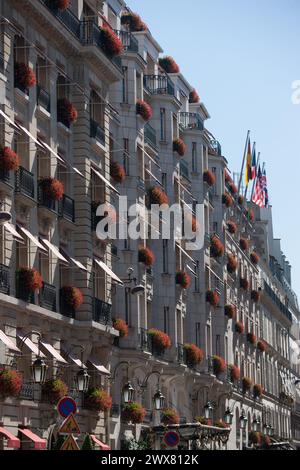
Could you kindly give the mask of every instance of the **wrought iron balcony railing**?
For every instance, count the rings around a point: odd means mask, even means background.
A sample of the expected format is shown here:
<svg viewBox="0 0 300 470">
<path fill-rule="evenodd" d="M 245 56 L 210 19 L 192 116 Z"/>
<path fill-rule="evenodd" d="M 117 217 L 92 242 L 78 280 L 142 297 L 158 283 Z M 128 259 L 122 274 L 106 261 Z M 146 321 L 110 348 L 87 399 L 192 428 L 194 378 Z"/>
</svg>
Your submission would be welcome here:
<svg viewBox="0 0 300 470">
<path fill-rule="evenodd" d="M 42 182 L 39 182 L 38 187 L 38 201 L 39 205 L 45 207 L 50 210 L 52 211 L 56 211 L 56 201 L 46 196 L 42 188 L 41 183 Z"/>
<path fill-rule="evenodd" d="M 91 119 L 90 122 L 90 137 L 95 139 L 101 143 L 101 144 L 105 145 L 105 130 L 95 121 Z"/>
<path fill-rule="evenodd" d="M 140 329 L 139 335 L 140 349 L 145 352 L 149 352 L 153 355 L 159 357 L 163 357 L 164 355 L 164 351 L 160 349 L 157 348 L 154 343 L 152 337 L 149 333 L 147 329 L 141 328 Z"/>
<path fill-rule="evenodd" d="M 175 96 L 175 88 L 173 83 L 168 76 L 164 75 L 144 75 L 144 86 L 149 93 L 154 94 L 159 94 Z"/>
<path fill-rule="evenodd" d="M 40 306 L 47 309 L 52 311 L 56 311 L 56 287 L 47 283 L 44 282 L 42 288 L 40 292 L 39 300 Z"/>
<path fill-rule="evenodd" d="M 50 93 L 45 90 L 44 88 L 39 85 L 37 85 L 37 103 L 38 105 L 43 107 L 44 109 L 50 113 Z"/>
<path fill-rule="evenodd" d="M 0 180 L 6 183 L 9 183 L 10 181 L 10 172 L 5 170 L 2 170 L 1 168 L 0 173 Z"/>
<path fill-rule="evenodd" d="M 6 266 L 2 264 L 0 264 L 0 292 L 9 295 L 10 291 L 10 272 L 9 267 Z"/>
<path fill-rule="evenodd" d="M 180 112 L 179 115 L 179 123 L 183 129 L 191 129 L 200 130 L 200 131 L 204 130 L 204 124 L 199 114 L 197 113 L 184 112 Z"/>
<path fill-rule="evenodd" d="M 75 318 L 75 310 L 66 302 L 64 296 L 63 297 L 63 292 L 64 291 L 60 290 L 60 307 L 59 311 L 61 314 L 62 315 L 69 318 Z"/>
<path fill-rule="evenodd" d="M 34 198 L 34 174 L 22 167 L 19 167 L 15 174 L 15 192 L 20 193 L 29 197 Z"/>
<path fill-rule="evenodd" d="M 28 400 L 33 401 L 34 397 L 34 384 L 31 382 L 23 382 L 23 384 L 21 390 L 19 394 L 19 399 L 24 400 Z"/>
<path fill-rule="evenodd" d="M 277 306 L 284 316 L 289 319 L 290 322 L 292 322 L 292 316 L 288 308 L 284 305 L 276 294 L 273 290 L 267 283 L 268 282 L 264 281 L 264 290 L 269 297 Z"/>
<path fill-rule="evenodd" d="M 125 51 L 136 52 L 138 52 L 139 48 L 137 39 L 130 32 L 121 30 L 115 30 L 115 32 L 119 38 L 122 42 Z"/>
<path fill-rule="evenodd" d="M 99 323 L 111 325 L 112 323 L 112 305 L 97 298 L 93 298 L 93 320 Z"/>
<path fill-rule="evenodd" d="M 144 127 L 144 134 L 145 142 L 146 142 L 156 149 L 157 147 L 156 131 L 155 130 L 149 123 L 146 123 Z"/>
<path fill-rule="evenodd" d="M 63 194 L 63 198 L 59 201 L 58 206 L 58 212 L 59 216 L 64 218 L 69 221 L 74 222 L 75 220 L 75 204 L 73 199 L 68 196 L 64 195 Z"/>
</svg>

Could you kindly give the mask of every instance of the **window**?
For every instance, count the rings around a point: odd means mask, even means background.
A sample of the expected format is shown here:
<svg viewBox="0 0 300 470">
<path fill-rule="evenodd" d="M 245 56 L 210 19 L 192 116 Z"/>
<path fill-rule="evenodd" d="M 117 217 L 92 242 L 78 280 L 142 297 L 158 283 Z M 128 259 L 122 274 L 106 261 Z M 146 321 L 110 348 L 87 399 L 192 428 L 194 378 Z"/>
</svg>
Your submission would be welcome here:
<svg viewBox="0 0 300 470">
<path fill-rule="evenodd" d="M 66 78 L 62 75 L 59 75 L 57 79 L 57 99 L 69 98 L 69 91 L 70 87 L 68 82 Z"/>
<path fill-rule="evenodd" d="M 90 97 L 90 119 L 96 123 L 101 127 L 104 128 L 104 105 L 101 97 L 95 90 L 91 90 Z"/>
<path fill-rule="evenodd" d="M 164 332 L 168 334 L 169 334 L 169 308 L 170 307 L 166 306 L 164 308 Z"/>
<path fill-rule="evenodd" d="M 39 263 L 39 271 L 42 277 L 43 281 L 49 284 L 50 282 L 51 284 L 50 275 L 50 259 L 48 254 L 41 252 L 39 252 L 39 257 L 38 255 Z"/>
<path fill-rule="evenodd" d="M 218 194 L 217 193 L 217 171 L 216 167 L 212 167 L 212 169 L 211 170 L 215 177 L 216 184 L 214 184 L 212 190 L 214 195 Z"/>
<path fill-rule="evenodd" d="M 168 241 L 169 240 L 165 239 L 163 241 L 163 273 L 168 273 Z"/>
<path fill-rule="evenodd" d="M 216 354 L 219 355 L 220 355 L 220 335 L 216 335 Z"/>
<path fill-rule="evenodd" d="M 122 68 L 123 73 L 122 84 L 122 102 L 124 103 L 128 103 L 128 67 L 124 66 Z"/>
<path fill-rule="evenodd" d="M 137 100 L 140 99 L 142 99 L 142 82 L 141 75 L 140 73 L 136 73 L 136 94 Z"/>
<path fill-rule="evenodd" d="M 198 322 L 197 322 L 195 328 L 196 340 L 196 344 L 199 348 L 201 345 L 201 324 Z"/>
<path fill-rule="evenodd" d="M 166 140 L 166 112 L 165 108 L 161 108 L 160 111 L 160 127 L 161 133 L 160 138 L 162 142 L 165 142 Z"/>
<path fill-rule="evenodd" d="M 197 259 L 195 267 L 195 273 L 196 275 L 194 279 L 195 279 L 195 292 L 199 292 L 200 290 L 199 283 L 200 285 L 200 271 L 199 262 Z"/>
<path fill-rule="evenodd" d="M 93 275 L 93 297 L 99 299 L 103 301 L 105 301 L 105 290 L 106 282 L 105 275 L 104 271 L 100 268 L 95 266 L 94 268 Z"/>
<path fill-rule="evenodd" d="M 192 144 L 192 172 L 196 172 L 198 171 L 197 164 L 197 144 L 198 143 L 194 142 Z"/>
<path fill-rule="evenodd" d="M 47 73 L 48 67 L 47 69 L 47 64 L 46 60 L 42 57 L 38 57 L 37 60 L 36 74 L 37 80 L 38 85 L 44 89 L 47 89 L 48 82 L 47 79 Z"/>
</svg>

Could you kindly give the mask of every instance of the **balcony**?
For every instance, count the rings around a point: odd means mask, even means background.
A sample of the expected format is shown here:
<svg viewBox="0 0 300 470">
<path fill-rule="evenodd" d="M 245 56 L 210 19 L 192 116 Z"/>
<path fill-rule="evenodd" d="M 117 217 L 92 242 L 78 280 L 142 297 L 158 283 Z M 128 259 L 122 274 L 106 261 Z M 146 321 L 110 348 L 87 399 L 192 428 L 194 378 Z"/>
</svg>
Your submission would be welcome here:
<svg viewBox="0 0 300 470">
<path fill-rule="evenodd" d="M 2 264 L 0 264 L 0 292 L 9 295 L 10 293 L 10 272 L 9 267 L 6 266 Z"/>
<path fill-rule="evenodd" d="M 90 137 L 101 143 L 103 145 L 105 145 L 105 130 L 95 121 L 91 119 L 90 122 Z"/>
<path fill-rule="evenodd" d="M 204 129 L 204 124 L 199 114 L 198 113 L 180 112 L 179 115 L 179 123 L 181 127 L 185 130 L 198 130 L 203 131 Z"/>
<path fill-rule="evenodd" d="M 112 305 L 99 299 L 95 298 L 93 300 L 93 320 L 96 322 L 106 325 L 111 325 L 112 323 Z"/>
<path fill-rule="evenodd" d="M 8 183 L 9 185 L 10 181 L 10 172 L 5 170 L 2 170 L 1 168 L 0 173 L 0 181 L 3 182 Z"/>
<path fill-rule="evenodd" d="M 22 400 L 26 400 L 33 401 L 34 399 L 34 384 L 31 382 L 23 382 L 23 384 L 20 392 L 18 398 Z"/>
<path fill-rule="evenodd" d="M 39 302 L 40 306 L 47 309 L 52 311 L 56 311 L 56 287 L 47 283 L 44 282 L 43 285 L 42 289 L 40 292 L 39 298 Z"/>
<path fill-rule="evenodd" d="M 149 335 L 148 330 L 143 328 L 140 328 L 139 341 L 140 348 L 142 351 L 151 353 L 154 356 L 161 358 L 163 358 L 164 354 L 164 351 L 158 350 L 153 343 L 151 335 Z"/>
<path fill-rule="evenodd" d="M 288 308 L 284 305 L 276 294 L 273 290 L 267 283 L 268 282 L 264 281 L 264 290 L 265 292 L 268 296 L 277 306 L 283 315 L 291 322 L 292 322 L 292 316 Z"/>
<path fill-rule="evenodd" d="M 156 132 L 154 128 L 148 123 L 146 123 L 144 129 L 144 135 L 145 143 L 147 143 L 152 147 L 155 149 L 157 149 L 157 145 Z"/>
<path fill-rule="evenodd" d="M 74 319 L 75 317 L 75 310 L 66 302 L 64 297 L 62 294 L 62 290 L 60 290 L 60 308 L 59 310 L 61 314 L 62 315 L 66 317 Z"/>
<path fill-rule="evenodd" d="M 15 174 L 15 192 L 27 196 L 31 198 L 34 198 L 34 174 L 22 167 L 19 167 Z"/>
<path fill-rule="evenodd" d="M 63 198 L 59 201 L 58 206 L 58 212 L 59 216 L 69 221 L 74 222 L 75 222 L 75 204 L 73 199 L 63 194 Z"/>
<path fill-rule="evenodd" d="M 173 83 L 168 76 L 164 75 L 144 75 L 144 88 L 150 93 L 154 95 L 166 95 L 175 96 L 175 88 Z"/>
<path fill-rule="evenodd" d="M 209 152 L 210 154 L 218 156 L 222 156 L 222 149 L 220 143 L 216 140 L 212 140 L 211 142 L 210 140 Z"/>
<path fill-rule="evenodd" d="M 38 188 L 38 201 L 39 205 L 44 207 L 51 211 L 55 212 L 56 210 L 56 201 L 45 196 L 44 192 L 42 188 L 41 183 L 39 183 Z"/>
<path fill-rule="evenodd" d="M 37 105 L 41 106 L 42 107 L 48 112 L 50 113 L 50 94 L 44 88 L 39 85 L 37 85 Z"/>
<path fill-rule="evenodd" d="M 133 52 L 137 53 L 139 49 L 138 41 L 137 40 L 130 32 L 119 30 L 115 30 L 116 35 L 117 35 L 122 42 L 124 49 L 124 51 Z"/>
</svg>

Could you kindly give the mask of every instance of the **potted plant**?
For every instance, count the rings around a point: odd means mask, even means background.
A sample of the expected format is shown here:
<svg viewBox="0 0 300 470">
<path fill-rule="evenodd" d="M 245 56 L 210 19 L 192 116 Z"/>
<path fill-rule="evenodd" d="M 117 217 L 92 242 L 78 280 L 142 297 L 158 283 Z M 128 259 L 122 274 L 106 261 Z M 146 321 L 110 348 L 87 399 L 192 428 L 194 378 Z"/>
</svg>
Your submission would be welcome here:
<svg viewBox="0 0 300 470">
<path fill-rule="evenodd" d="M 257 340 L 256 335 L 252 332 L 248 332 L 247 336 L 247 340 L 250 344 L 255 345 L 256 345 Z"/>
<path fill-rule="evenodd" d="M 119 333 L 120 338 L 124 338 L 128 336 L 129 332 L 129 329 L 127 324 L 123 319 L 117 318 L 118 319 L 113 319 L 113 328 L 120 332 Z"/>
<path fill-rule="evenodd" d="M 130 31 L 132 32 L 136 32 L 147 31 L 148 27 L 147 26 L 142 20 L 140 16 L 136 13 L 135 13 L 127 11 L 121 15 L 121 24 L 127 26 Z"/>
<path fill-rule="evenodd" d="M 126 177 L 126 175 L 124 167 L 117 162 L 113 161 L 111 161 L 110 166 L 110 175 L 114 181 L 115 182 L 119 184 L 123 183 L 125 181 Z"/>
<path fill-rule="evenodd" d="M 228 221 L 227 226 L 227 228 L 230 234 L 236 234 L 237 232 L 237 224 L 233 221 Z"/>
<path fill-rule="evenodd" d="M 203 180 L 208 186 L 212 187 L 216 182 L 216 178 L 214 173 L 210 170 L 205 170 L 203 173 Z"/>
<path fill-rule="evenodd" d="M 261 448 L 268 449 L 270 447 L 271 443 L 270 437 L 266 435 L 265 435 L 262 433 L 260 433 L 261 439 Z"/>
<path fill-rule="evenodd" d="M 221 373 L 225 372 L 226 368 L 226 363 L 224 359 L 221 357 L 216 355 L 212 357 L 213 361 L 213 371 L 216 376 L 220 375 Z"/>
<path fill-rule="evenodd" d="M 218 428 L 225 429 L 226 429 L 230 426 L 228 425 L 221 419 L 219 420 L 215 422 L 214 422 L 213 426 Z"/>
<path fill-rule="evenodd" d="M 106 26 L 105 26 L 101 28 L 100 32 L 100 36 L 101 46 L 106 55 L 111 58 L 117 56 L 118 56 L 123 53 L 124 49 L 122 41 L 120 39 L 114 31 L 110 28 Z"/>
<path fill-rule="evenodd" d="M 11 369 L 0 369 L 0 396 L 4 398 L 7 397 L 13 397 L 18 396 L 21 390 L 23 384 L 23 380 L 22 376 L 18 371 Z"/>
<path fill-rule="evenodd" d="M 254 222 L 255 218 L 254 212 L 253 209 L 248 209 L 246 212 L 246 216 L 250 222 Z"/>
<path fill-rule="evenodd" d="M 70 0 L 51 0 L 50 2 L 53 7 L 53 8 L 58 9 L 62 11 L 66 10 L 69 6 L 70 4 Z"/>
<path fill-rule="evenodd" d="M 191 280 L 190 277 L 186 271 L 181 271 L 183 270 L 176 272 L 176 278 L 175 278 L 177 286 L 178 285 L 184 289 L 188 289 L 190 285 Z"/>
<path fill-rule="evenodd" d="M 78 113 L 77 110 L 73 104 L 66 98 L 62 98 L 57 101 L 57 120 L 63 124 L 67 127 L 71 127 L 69 126 L 76 121 L 78 117 Z"/>
<path fill-rule="evenodd" d="M 27 64 L 23 63 L 16 62 L 14 65 L 14 73 L 15 85 L 22 90 L 27 90 L 32 87 L 36 85 L 36 76 L 33 70 Z"/>
<path fill-rule="evenodd" d="M 207 426 L 211 425 L 211 420 L 204 417 L 205 416 L 200 416 L 195 418 L 195 422 L 200 423 L 202 425 Z"/>
<path fill-rule="evenodd" d="M 178 424 L 180 423 L 180 419 L 179 415 L 176 410 L 167 408 L 168 409 L 163 409 L 161 412 L 161 423 L 166 426 L 169 425 L 173 425 Z"/>
<path fill-rule="evenodd" d="M 51 177 L 45 177 L 40 180 L 40 186 L 43 193 L 43 195 L 46 200 L 57 201 L 61 200 L 64 194 L 64 186 L 62 182 L 55 178 Z"/>
<path fill-rule="evenodd" d="M 254 384 L 253 389 L 253 395 L 255 399 L 261 397 L 263 393 L 263 389 L 261 385 L 259 384 Z"/>
<path fill-rule="evenodd" d="M 206 293 L 206 302 L 208 302 L 211 306 L 216 307 L 218 306 L 220 301 L 220 297 L 218 293 L 214 290 L 208 290 Z"/>
<path fill-rule="evenodd" d="M 10 148 L 8 147 L 4 147 L 0 149 L 0 170 L 5 171 L 17 171 L 19 168 L 20 163 L 20 159 L 19 155 Z"/>
<path fill-rule="evenodd" d="M 250 431 L 248 439 L 250 444 L 251 443 L 253 445 L 260 445 L 261 443 L 261 433 L 259 432 Z"/>
<path fill-rule="evenodd" d="M 251 295 L 251 300 L 255 303 L 259 302 L 260 300 L 260 292 L 259 292 L 256 290 L 252 290 Z"/>
<path fill-rule="evenodd" d="M 229 190 L 232 195 L 236 195 L 238 191 L 238 189 L 236 185 L 235 185 L 233 181 L 231 181 L 228 185 Z"/>
<path fill-rule="evenodd" d="M 243 377 L 242 381 L 242 385 L 243 393 L 245 393 L 251 389 L 252 385 L 252 380 L 248 377 Z"/>
<path fill-rule="evenodd" d="M 224 193 L 222 196 L 222 202 L 227 208 L 231 207 L 233 203 L 233 199 L 232 198 L 228 193 Z"/>
<path fill-rule="evenodd" d="M 249 287 L 249 283 L 248 279 L 244 278 L 240 278 L 240 287 L 246 291 L 248 291 Z"/>
<path fill-rule="evenodd" d="M 64 381 L 62 379 L 58 378 L 53 378 L 55 379 L 48 380 L 43 386 L 42 390 L 45 396 L 49 401 L 51 404 L 55 404 L 62 398 L 68 394 L 68 387 Z"/>
<path fill-rule="evenodd" d="M 144 121 L 149 121 L 151 118 L 153 113 L 152 108 L 148 103 L 143 100 L 138 100 L 136 104 L 136 114 L 141 116 Z"/>
<path fill-rule="evenodd" d="M 223 256 L 225 251 L 224 246 L 220 239 L 216 236 L 213 236 L 211 240 L 210 253 L 214 258 L 218 258 Z"/>
<path fill-rule="evenodd" d="M 242 322 L 238 321 L 235 326 L 235 331 L 239 334 L 243 334 L 245 330 L 244 324 Z"/>
<path fill-rule="evenodd" d="M 181 157 L 183 157 L 185 154 L 187 150 L 187 149 L 186 145 L 182 139 L 178 138 L 173 141 L 173 152 L 175 152 Z"/>
<path fill-rule="evenodd" d="M 72 286 L 63 286 L 61 289 L 61 296 L 62 300 L 66 306 L 75 311 L 79 309 L 83 302 L 84 298 L 82 293 L 80 289 L 76 287 Z"/>
<path fill-rule="evenodd" d="M 225 305 L 224 310 L 225 315 L 230 319 L 234 319 L 236 318 L 237 310 L 236 306 L 232 304 L 227 304 L 229 305 Z"/>
<path fill-rule="evenodd" d="M 232 254 L 230 254 L 228 255 L 227 264 L 227 271 L 232 274 L 237 270 L 238 266 L 238 261 L 236 256 Z"/>
<path fill-rule="evenodd" d="M 88 451 L 90 451 L 95 450 L 95 446 L 93 441 L 90 435 L 88 434 L 86 434 L 84 438 L 83 444 L 82 445 L 81 450 Z"/>
<path fill-rule="evenodd" d="M 154 254 L 150 248 L 146 247 L 140 247 L 138 253 L 138 261 L 144 264 L 145 266 L 150 267 L 154 264 L 155 260 L 155 258 Z"/>
<path fill-rule="evenodd" d="M 167 349 L 171 348 L 172 343 L 170 337 L 165 333 L 155 328 L 151 328 L 148 332 L 149 335 L 152 341 L 153 348 L 157 351 L 157 352 L 162 353 Z"/>
<path fill-rule="evenodd" d="M 231 364 L 230 366 L 229 364 L 230 378 L 231 382 L 235 382 L 239 380 L 240 378 L 240 371 L 239 367 L 233 364 Z"/>
<path fill-rule="evenodd" d="M 85 405 L 86 403 L 89 408 L 99 411 L 97 412 L 104 412 L 111 409 L 112 405 L 112 398 L 106 391 L 101 388 L 97 387 L 93 387 L 88 390 L 85 396 Z"/>
<path fill-rule="evenodd" d="M 169 202 L 168 198 L 166 194 L 161 188 L 157 187 L 151 187 L 150 189 L 149 187 L 148 194 L 149 204 L 151 205 L 155 205 L 155 204 L 159 205 L 168 204 Z"/>
<path fill-rule="evenodd" d="M 184 349 L 186 353 L 186 357 L 187 363 L 189 366 L 194 367 L 202 362 L 203 358 L 204 358 L 204 354 L 203 350 L 198 347 L 194 344 L 184 344 Z"/>
<path fill-rule="evenodd" d="M 43 284 L 41 274 L 37 270 L 33 268 L 22 267 L 16 270 L 16 279 L 18 294 L 22 299 L 27 300 L 33 294 L 38 290 L 42 288 Z"/>
<path fill-rule="evenodd" d="M 200 98 L 198 93 L 197 93 L 196 89 L 194 89 L 190 92 L 189 97 L 189 103 L 192 104 L 196 104 L 200 102 Z"/>
<path fill-rule="evenodd" d="M 259 263 L 260 257 L 257 253 L 253 251 L 250 255 L 251 262 L 256 265 Z"/>
<path fill-rule="evenodd" d="M 146 415 L 146 410 L 142 406 L 142 405 L 136 402 L 130 402 L 132 403 L 124 404 L 122 411 L 122 420 L 126 422 L 130 422 L 134 424 L 139 424 L 143 423 L 144 420 Z"/>
<path fill-rule="evenodd" d="M 263 353 L 264 352 L 267 350 L 267 343 L 266 345 L 265 341 L 261 340 L 257 342 L 257 349 L 261 352 Z"/>
<path fill-rule="evenodd" d="M 180 72 L 180 69 L 178 65 L 175 61 L 171 56 L 166 56 L 164 57 L 159 59 L 159 64 L 162 69 L 167 73 L 175 73 L 175 74 Z"/>
<path fill-rule="evenodd" d="M 240 247 L 243 251 L 247 251 L 249 248 L 249 240 L 245 238 L 242 237 L 240 240 Z"/>
</svg>

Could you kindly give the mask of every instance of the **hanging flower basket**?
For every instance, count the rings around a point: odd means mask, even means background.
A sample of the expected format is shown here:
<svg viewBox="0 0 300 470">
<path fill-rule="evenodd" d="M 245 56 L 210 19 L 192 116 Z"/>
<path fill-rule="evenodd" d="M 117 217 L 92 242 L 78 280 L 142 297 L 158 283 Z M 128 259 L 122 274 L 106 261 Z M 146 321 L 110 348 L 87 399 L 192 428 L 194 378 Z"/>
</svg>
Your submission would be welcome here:
<svg viewBox="0 0 300 470">
<path fill-rule="evenodd" d="M 255 345 L 256 345 L 257 339 L 255 334 L 251 332 L 250 331 L 247 335 L 247 340 L 250 344 Z"/>
<path fill-rule="evenodd" d="M 184 217 L 187 217 L 188 224 L 190 229 L 190 226 L 193 232 L 194 233 L 199 232 L 200 225 L 199 224 L 196 217 L 194 216 L 189 213 Z"/>
<path fill-rule="evenodd" d="M 220 375 L 221 373 L 225 372 L 226 368 L 226 363 L 224 359 L 222 357 L 218 356 L 214 355 L 216 356 L 213 356 L 213 371 L 216 376 Z"/>
<path fill-rule="evenodd" d="M 251 298 L 254 303 L 258 303 L 260 300 L 260 292 L 259 292 L 255 290 L 254 289 L 251 293 Z"/>
<path fill-rule="evenodd" d="M 159 64 L 162 69 L 167 73 L 180 73 L 180 69 L 178 65 L 172 57 L 168 56 L 164 57 L 159 59 Z"/>
<path fill-rule="evenodd" d="M 254 222 L 255 218 L 254 212 L 253 209 L 249 209 L 248 211 L 247 209 L 246 215 L 248 219 L 250 222 Z"/>
<path fill-rule="evenodd" d="M 203 173 L 203 181 L 208 184 L 207 185 L 211 187 L 216 183 L 216 179 L 215 175 L 212 171 L 208 170 L 205 170 Z"/>
<path fill-rule="evenodd" d="M 243 206 L 245 201 L 244 197 L 241 195 L 239 195 L 238 198 L 238 204 L 241 206 Z"/>
<path fill-rule="evenodd" d="M 263 352 L 267 351 L 267 343 L 266 345 L 265 341 L 261 340 L 260 341 L 259 340 L 257 344 L 257 348 L 260 352 L 264 353 Z"/>
<path fill-rule="evenodd" d="M 113 328 L 120 332 L 119 333 L 120 338 L 124 338 L 128 336 L 129 332 L 129 329 L 127 323 L 122 319 L 118 318 L 113 320 Z"/>
<path fill-rule="evenodd" d="M 228 208 L 232 206 L 233 204 L 233 200 L 231 196 L 227 193 L 224 193 L 222 196 L 222 203 Z"/>
<path fill-rule="evenodd" d="M 20 163 L 20 158 L 18 154 L 14 152 L 11 148 L 7 147 L 5 147 L 0 149 L 0 170 L 7 171 L 16 171 L 19 169 Z"/>
<path fill-rule="evenodd" d="M 23 384 L 23 380 L 22 376 L 18 371 L 14 370 L 4 369 L 0 369 L 0 396 L 5 398 L 6 397 L 13 397 L 18 396 L 21 390 Z"/>
<path fill-rule="evenodd" d="M 271 443 L 271 441 L 270 437 L 265 435 L 262 433 L 260 433 L 261 439 L 261 448 L 262 448 L 266 449 L 270 447 Z"/>
<path fill-rule="evenodd" d="M 186 357 L 187 363 L 189 366 L 194 367 L 202 362 L 204 357 L 204 353 L 203 350 L 198 347 L 194 344 L 184 344 L 184 349 L 186 353 Z"/>
<path fill-rule="evenodd" d="M 64 194 L 64 186 L 62 182 L 57 179 L 51 177 L 47 177 L 40 180 L 40 186 L 42 190 L 44 197 L 48 200 L 57 201 L 61 200 Z"/>
<path fill-rule="evenodd" d="M 258 432 L 250 431 L 248 439 L 250 444 L 251 443 L 253 445 L 260 445 L 261 443 L 261 436 L 260 432 Z"/>
<path fill-rule="evenodd" d="M 241 238 L 240 241 L 240 247 L 243 251 L 247 251 L 249 248 L 249 240 L 245 238 Z"/>
<path fill-rule="evenodd" d="M 243 334 L 245 330 L 245 327 L 243 323 L 239 321 L 238 321 L 235 326 L 235 331 L 239 334 Z"/>
<path fill-rule="evenodd" d="M 194 89 L 190 92 L 189 97 L 189 103 L 192 104 L 196 104 L 200 102 L 200 98 L 199 95 L 195 89 Z"/>
<path fill-rule="evenodd" d="M 118 163 L 119 162 L 111 161 L 110 166 L 110 175 L 114 181 L 115 182 L 119 184 L 123 183 L 124 182 L 126 178 L 126 174 L 123 166 Z"/>
<path fill-rule="evenodd" d="M 238 189 L 236 185 L 235 185 L 233 181 L 231 181 L 228 185 L 230 193 L 233 195 L 236 195 L 238 193 Z"/>
<path fill-rule="evenodd" d="M 224 422 L 224 421 L 220 419 L 220 420 L 217 421 L 213 423 L 213 426 L 221 429 L 226 429 L 230 426 Z"/>
<path fill-rule="evenodd" d="M 183 288 L 184 289 L 188 289 L 190 285 L 191 280 L 190 277 L 187 272 L 183 271 L 178 271 L 176 274 L 176 284 Z"/>
<path fill-rule="evenodd" d="M 220 301 L 220 297 L 218 293 L 217 292 L 212 290 L 208 290 L 206 293 L 206 302 L 208 302 L 211 306 L 216 307 L 218 306 Z"/>
<path fill-rule="evenodd" d="M 70 286 L 65 286 L 61 288 L 61 296 L 64 303 L 67 306 L 73 310 L 78 310 L 82 304 L 84 299 L 83 295 L 80 289 L 76 287 Z"/>
<path fill-rule="evenodd" d="M 254 384 L 253 389 L 253 394 L 254 398 L 259 398 L 261 397 L 263 393 L 263 389 L 261 385 L 259 384 Z"/>
<path fill-rule="evenodd" d="M 85 395 L 85 404 L 90 408 L 98 411 L 99 412 L 104 412 L 111 409 L 112 405 L 112 397 L 104 390 L 100 388 L 96 387 L 92 388 L 91 387 Z"/>
<path fill-rule="evenodd" d="M 36 269 L 32 268 L 20 267 L 22 268 L 17 269 L 16 273 L 17 283 L 19 288 L 23 290 L 28 294 L 33 293 L 42 288 L 43 284 L 42 277 L 41 275 Z"/>
<path fill-rule="evenodd" d="M 71 127 L 69 126 L 76 121 L 78 117 L 78 113 L 77 110 L 73 104 L 66 98 L 62 98 L 57 101 L 57 120 L 63 124 L 67 127 Z"/>
<path fill-rule="evenodd" d="M 170 409 L 163 409 L 161 412 L 161 423 L 166 426 L 171 425 L 175 425 L 180 423 L 180 419 L 179 415 L 176 410 Z"/>
<path fill-rule="evenodd" d="M 224 308 L 225 314 L 229 319 L 234 319 L 236 318 L 237 310 L 236 306 L 235 306 L 231 304 L 228 304 L 227 306 L 226 304 Z"/>
<path fill-rule="evenodd" d="M 236 234 L 237 232 L 237 224 L 235 222 L 231 221 L 230 220 L 227 224 L 227 228 L 230 234 Z"/>
<path fill-rule="evenodd" d="M 106 55 L 111 58 L 118 56 L 122 54 L 124 50 L 123 44 L 119 37 L 116 34 L 111 28 L 105 26 L 101 28 L 100 36 L 101 46 Z"/>
<path fill-rule="evenodd" d="M 136 104 L 136 114 L 141 116 L 144 121 L 149 121 L 151 118 L 153 114 L 153 112 L 152 108 L 146 101 L 142 100 L 138 100 Z"/>
<path fill-rule="evenodd" d="M 155 260 L 155 258 L 154 254 L 150 248 L 146 247 L 140 247 L 138 253 L 138 261 L 144 264 L 145 266 L 150 267 L 154 264 Z"/>
<path fill-rule="evenodd" d="M 235 382 L 239 380 L 240 378 L 240 370 L 238 366 L 234 365 L 229 365 L 230 377 L 231 382 Z"/>
<path fill-rule="evenodd" d="M 121 18 L 121 23 L 122 25 L 126 25 L 131 32 L 134 32 L 147 31 L 148 28 L 146 24 L 142 21 L 141 17 L 137 14 L 132 12 L 124 12 Z"/>
<path fill-rule="evenodd" d="M 15 85 L 22 90 L 27 90 L 32 87 L 36 85 L 36 76 L 34 72 L 27 64 L 23 63 L 18 63 L 18 62 L 14 64 L 14 73 Z"/>
<path fill-rule="evenodd" d="M 252 385 L 252 380 L 248 377 L 243 377 L 242 381 L 242 385 L 243 393 L 245 393 L 251 389 Z"/>
<path fill-rule="evenodd" d="M 213 236 L 211 240 L 210 253 L 214 258 L 219 258 L 223 256 L 225 251 L 224 246 L 220 239 L 216 236 Z"/>
<path fill-rule="evenodd" d="M 169 202 L 169 200 L 166 194 L 161 188 L 157 187 L 153 187 L 148 190 L 148 194 L 149 204 L 152 205 L 159 205 L 168 204 Z"/>
<path fill-rule="evenodd" d="M 170 337 L 165 333 L 157 329 L 153 328 L 149 330 L 148 329 L 148 333 L 151 338 L 154 349 L 158 351 L 159 352 L 163 352 L 167 349 L 171 348 L 172 343 Z"/>
<path fill-rule="evenodd" d="M 50 3 L 52 7 L 58 9 L 62 11 L 66 10 L 69 6 L 70 4 L 70 0 L 51 0 Z"/>
<path fill-rule="evenodd" d="M 238 266 L 238 262 L 237 257 L 232 254 L 230 254 L 228 255 L 227 266 L 227 271 L 232 274 L 237 271 Z"/>
<path fill-rule="evenodd" d="M 131 403 L 126 404 L 123 406 L 122 413 L 122 420 L 128 423 L 130 422 L 134 424 L 139 424 L 143 423 L 144 420 L 146 415 L 146 411 L 145 408 L 143 408 L 141 404 L 135 402 L 131 402 Z"/>
<path fill-rule="evenodd" d="M 42 389 L 43 393 L 47 399 L 48 399 L 51 404 L 55 404 L 62 398 L 68 394 L 68 387 L 64 381 L 59 378 L 55 378 L 57 379 L 52 379 L 48 381 L 44 384 Z"/>
<path fill-rule="evenodd" d="M 181 157 L 183 157 L 185 154 L 187 150 L 187 149 L 186 145 L 182 139 L 178 138 L 173 141 L 173 152 L 175 152 Z"/>
<path fill-rule="evenodd" d="M 250 255 L 251 262 L 256 265 L 258 264 L 260 260 L 260 256 L 255 252 L 252 252 Z"/>
<path fill-rule="evenodd" d="M 244 278 L 241 278 L 240 281 L 240 287 L 246 291 L 250 290 L 249 289 L 249 283 L 248 279 Z"/>
</svg>

